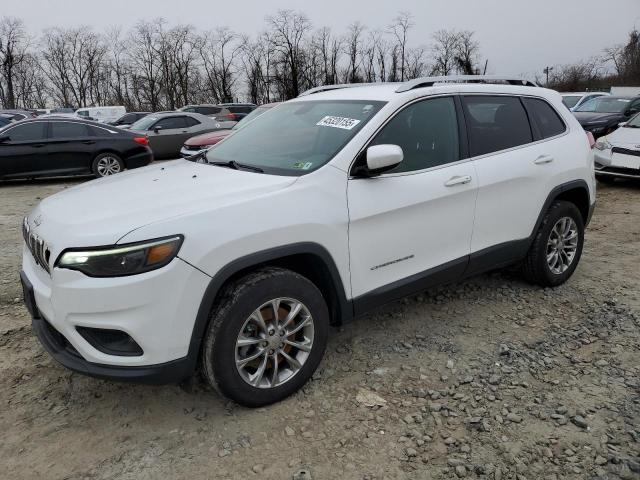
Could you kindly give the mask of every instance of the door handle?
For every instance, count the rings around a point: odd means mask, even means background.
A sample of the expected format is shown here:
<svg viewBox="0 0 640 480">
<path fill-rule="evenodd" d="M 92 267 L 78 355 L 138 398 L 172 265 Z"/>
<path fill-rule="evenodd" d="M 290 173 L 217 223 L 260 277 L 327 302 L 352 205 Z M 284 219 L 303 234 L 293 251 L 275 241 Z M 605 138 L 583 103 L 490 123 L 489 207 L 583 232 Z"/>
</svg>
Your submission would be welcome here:
<svg viewBox="0 0 640 480">
<path fill-rule="evenodd" d="M 464 175 L 462 176 L 455 176 L 451 178 L 444 184 L 446 187 L 450 187 L 458 185 L 468 184 L 472 181 L 472 177 L 469 175 Z"/>
<path fill-rule="evenodd" d="M 534 160 L 534 164 L 541 165 L 550 163 L 554 161 L 554 157 L 550 155 L 540 155 L 540 156 L 535 159 L 537 160 Z"/>
<path fill-rule="evenodd" d="M 41 148 L 45 146 L 45 144 L 43 143 L 39 144 L 33 144 L 32 147 L 35 148 Z"/>
<path fill-rule="evenodd" d="M 90 145 L 95 144 L 95 141 L 89 140 L 81 142 L 86 145 Z"/>
</svg>

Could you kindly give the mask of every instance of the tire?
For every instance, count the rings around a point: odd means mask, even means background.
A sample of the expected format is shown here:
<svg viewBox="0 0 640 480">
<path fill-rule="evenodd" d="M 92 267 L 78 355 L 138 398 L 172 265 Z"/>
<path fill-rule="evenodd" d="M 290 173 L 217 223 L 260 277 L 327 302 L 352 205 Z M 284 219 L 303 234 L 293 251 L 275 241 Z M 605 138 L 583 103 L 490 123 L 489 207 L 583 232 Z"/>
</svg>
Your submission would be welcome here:
<svg viewBox="0 0 640 480">
<path fill-rule="evenodd" d="M 616 181 L 616 177 L 607 175 L 596 175 L 596 178 L 598 182 L 605 184 L 612 184 Z"/>
<path fill-rule="evenodd" d="M 527 281 L 545 287 L 555 287 L 567 281 L 575 271 L 581 256 L 584 240 L 584 223 L 580 212 L 575 204 L 565 201 L 556 201 L 550 207 L 544 217 L 523 264 L 523 272 Z M 559 241 L 558 233 L 563 231 L 568 224 L 569 230 L 563 240 Z M 547 258 L 555 252 L 564 252 L 555 257 Z M 574 252 L 569 262 L 570 251 Z M 575 233 L 575 238 L 571 233 Z M 554 262 L 555 258 L 559 262 Z"/>
<path fill-rule="evenodd" d="M 96 156 L 92 163 L 92 173 L 98 178 L 100 178 L 122 172 L 125 168 L 124 163 L 118 155 L 109 152 L 107 153 L 103 153 Z"/>
<path fill-rule="evenodd" d="M 316 286 L 306 278 L 292 271 L 271 267 L 256 271 L 228 285 L 213 307 L 201 350 L 201 369 L 204 379 L 221 394 L 244 406 L 259 407 L 282 400 L 300 389 L 314 373 L 322 358 L 326 347 L 329 327 L 329 312 L 322 295 Z M 301 305 L 286 328 L 288 332 L 298 331 L 291 336 L 279 334 L 277 330 L 271 328 L 274 316 L 273 312 L 277 310 L 280 325 L 284 324 L 297 303 Z M 237 346 L 241 332 L 245 343 L 254 342 L 246 346 Z M 273 308 L 272 300 L 279 300 L 279 307 Z M 297 348 L 286 342 L 290 342 L 302 348 Z M 261 368 L 264 375 L 259 375 Z"/>
</svg>

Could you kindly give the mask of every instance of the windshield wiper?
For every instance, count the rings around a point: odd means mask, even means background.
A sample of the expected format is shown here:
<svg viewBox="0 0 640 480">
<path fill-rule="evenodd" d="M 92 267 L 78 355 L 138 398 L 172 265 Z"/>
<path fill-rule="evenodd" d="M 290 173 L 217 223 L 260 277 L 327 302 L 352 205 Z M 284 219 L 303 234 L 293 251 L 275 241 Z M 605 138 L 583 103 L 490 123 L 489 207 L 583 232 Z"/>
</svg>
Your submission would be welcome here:
<svg viewBox="0 0 640 480">
<path fill-rule="evenodd" d="M 260 173 L 264 173 L 264 170 L 259 167 L 251 165 L 240 163 L 234 160 L 228 161 L 218 161 L 208 162 L 209 164 L 224 167 L 231 168 L 237 170 L 246 170 L 255 172 Z"/>
</svg>

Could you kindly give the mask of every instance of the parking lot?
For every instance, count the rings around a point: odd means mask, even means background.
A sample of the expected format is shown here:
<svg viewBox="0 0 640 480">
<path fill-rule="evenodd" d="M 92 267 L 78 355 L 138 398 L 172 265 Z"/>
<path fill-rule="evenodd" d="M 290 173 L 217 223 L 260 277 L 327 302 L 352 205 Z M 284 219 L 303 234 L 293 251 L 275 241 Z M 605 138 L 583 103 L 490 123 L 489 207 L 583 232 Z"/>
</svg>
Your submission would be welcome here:
<svg viewBox="0 0 640 480">
<path fill-rule="evenodd" d="M 531 479 L 640 478 L 640 266 L 640 183 L 622 183 L 600 188 L 595 216 L 588 230 L 582 262 L 572 280 L 555 290 L 535 288 L 521 281 L 516 272 L 494 273 L 412 297 L 332 331 L 327 354 L 313 381 L 293 397 L 267 408 L 250 410 L 228 403 L 196 382 L 183 386 L 152 387 L 100 381 L 74 374 L 56 364 L 35 339 L 21 297 L 18 276 L 21 252 L 20 220 L 43 198 L 83 180 L 11 182 L 0 186 L 0 439 L 1 477 L 15 479 L 297 478 L 302 479 L 432 479 L 447 478 Z"/>
</svg>

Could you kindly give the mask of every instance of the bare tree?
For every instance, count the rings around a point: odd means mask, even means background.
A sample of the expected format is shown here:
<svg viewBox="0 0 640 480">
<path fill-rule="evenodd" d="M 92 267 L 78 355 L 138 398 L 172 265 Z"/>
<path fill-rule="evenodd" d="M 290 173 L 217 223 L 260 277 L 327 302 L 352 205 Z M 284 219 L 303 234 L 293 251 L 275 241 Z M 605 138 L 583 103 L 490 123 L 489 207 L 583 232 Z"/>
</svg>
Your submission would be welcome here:
<svg viewBox="0 0 640 480">
<path fill-rule="evenodd" d="M 404 81 L 406 78 L 405 72 L 407 61 L 407 48 L 408 32 L 414 25 L 412 22 L 412 15 L 408 12 L 400 12 L 394 19 L 392 24 L 388 28 L 395 38 L 400 64 L 400 81 Z"/>
<path fill-rule="evenodd" d="M 27 56 L 28 38 L 25 30 L 23 20 L 10 17 L 5 17 L 0 20 L 0 81 L 0 100 L 6 108 L 16 108 L 16 98 L 15 85 L 17 72 Z"/>
<path fill-rule="evenodd" d="M 274 74 L 279 84 L 282 98 L 292 98 L 298 96 L 301 91 L 301 84 L 303 75 L 305 55 L 304 42 L 309 32 L 311 25 L 307 17 L 302 13 L 289 10 L 279 10 L 277 15 L 267 17 L 267 23 L 271 30 L 270 39 L 272 43 L 272 47 L 277 56 Z"/>
<path fill-rule="evenodd" d="M 452 30 L 438 30 L 433 34 L 432 57 L 433 63 L 432 74 L 441 75 L 450 75 L 456 67 L 455 61 L 457 49 L 458 38 L 456 32 Z"/>
<path fill-rule="evenodd" d="M 349 27 L 344 41 L 345 49 L 348 59 L 348 64 L 344 76 L 344 81 L 347 83 L 358 83 L 363 81 L 361 74 L 360 76 L 361 50 L 361 38 L 366 27 L 358 22 L 354 22 Z"/>
<path fill-rule="evenodd" d="M 199 45 L 199 52 L 205 74 L 205 83 L 211 92 L 212 98 L 220 102 L 229 102 L 234 100 L 234 88 L 237 81 L 238 58 L 243 49 L 243 42 L 241 38 L 227 27 L 217 29 L 204 35 Z"/>
<path fill-rule="evenodd" d="M 479 49 L 479 44 L 473 39 L 474 32 L 468 30 L 464 30 L 455 34 L 456 39 L 455 46 L 455 61 L 457 65 L 457 71 L 462 74 L 469 75 L 479 74 L 479 70 L 477 66 L 477 62 Z"/>
</svg>

